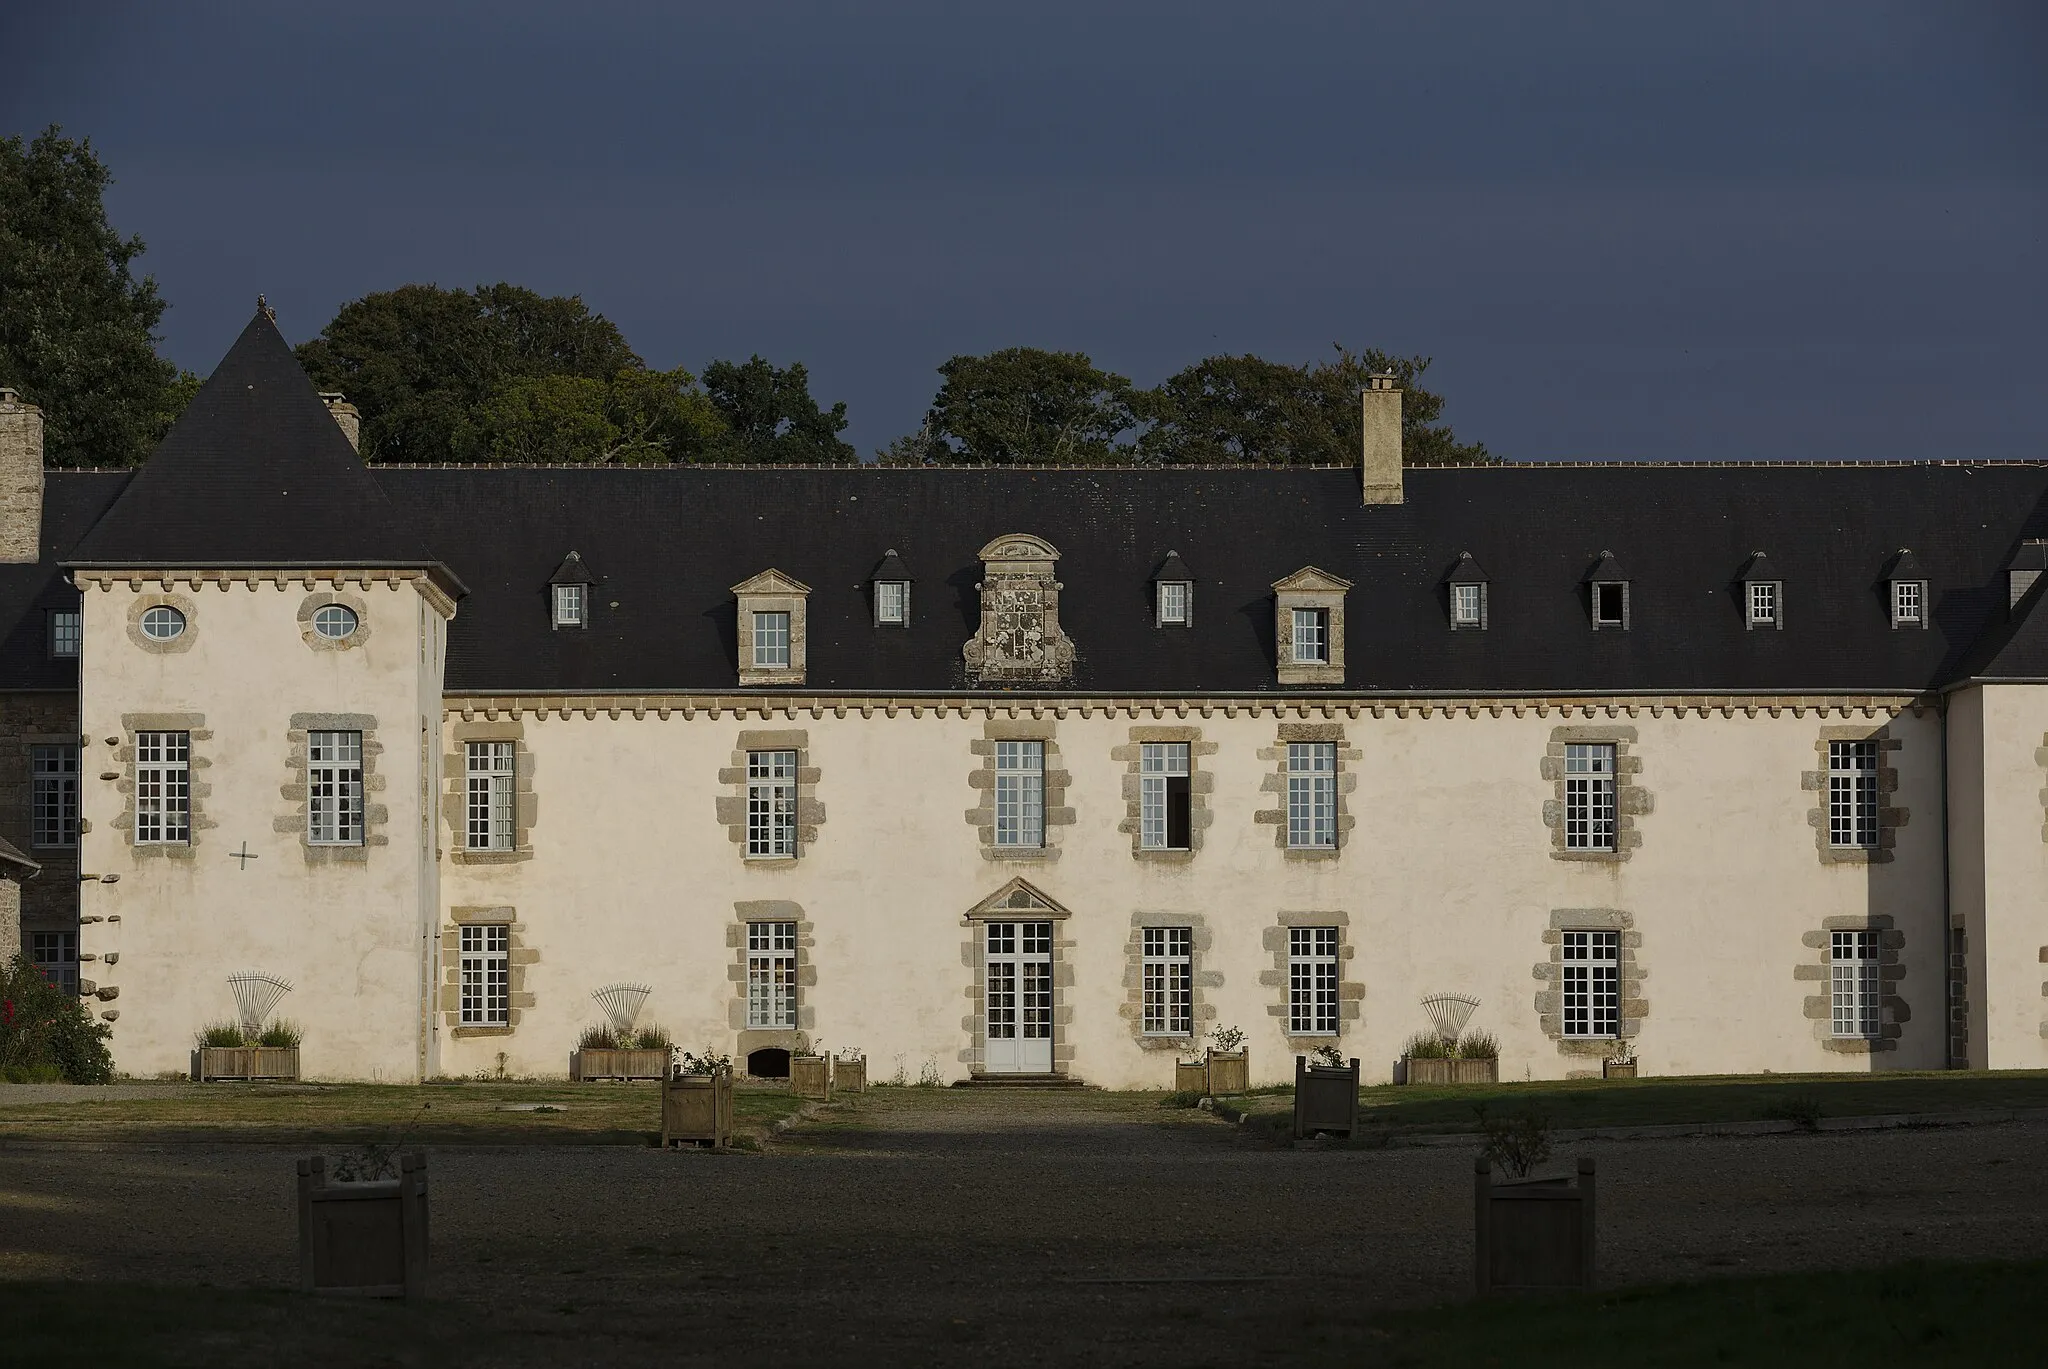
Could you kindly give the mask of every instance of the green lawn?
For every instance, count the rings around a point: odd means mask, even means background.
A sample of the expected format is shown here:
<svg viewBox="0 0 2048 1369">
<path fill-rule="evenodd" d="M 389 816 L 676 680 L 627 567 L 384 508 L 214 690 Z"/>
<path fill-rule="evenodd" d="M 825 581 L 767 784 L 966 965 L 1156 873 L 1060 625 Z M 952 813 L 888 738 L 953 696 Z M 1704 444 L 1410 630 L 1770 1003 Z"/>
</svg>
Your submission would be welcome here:
<svg viewBox="0 0 2048 1369">
<path fill-rule="evenodd" d="M 299 1145 L 365 1141 L 414 1144 L 655 1144 L 660 1125 L 657 1083 L 464 1083 L 413 1085 L 312 1085 L 216 1084 L 192 1087 L 168 1098 L 0 1105 L 0 1141 L 35 1139 L 165 1143 L 225 1141 Z M 798 1111 L 803 1103 L 781 1089 L 743 1087 L 735 1090 L 735 1140 L 758 1139 L 780 1119 Z"/>
<path fill-rule="evenodd" d="M 1495 1116 L 1537 1112 L 1555 1129 L 1939 1113 L 1994 1109 L 2048 1108 L 2048 1071 L 1952 1072 L 1839 1075 L 1714 1076 L 1606 1081 L 1601 1079 L 1463 1086 L 1374 1086 L 1361 1089 L 1362 1120 L 1379 1133 L 1476 1131 L 1476 1106 L 1483 1103 Z M 1292 1106 L 1291 1088 L 1225 1100 L 1227 1108 L 1246 1113 L 1262 1132 L 1285 1134 Z"/>
</svg>

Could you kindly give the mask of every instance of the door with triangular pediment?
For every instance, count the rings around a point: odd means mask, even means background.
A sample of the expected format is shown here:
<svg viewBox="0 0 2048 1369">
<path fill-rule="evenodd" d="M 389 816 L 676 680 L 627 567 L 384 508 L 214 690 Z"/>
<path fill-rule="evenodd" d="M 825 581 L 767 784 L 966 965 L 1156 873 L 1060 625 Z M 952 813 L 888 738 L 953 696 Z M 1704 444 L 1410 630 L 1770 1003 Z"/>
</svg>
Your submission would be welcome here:
<svg viewBox="0 0 2048 1369">
<path fill-rule="evenodd" d="M 1056 988 L 1054 922 L 1067 916 L 1067 910 L 1022 879 L 1014 879 L 968 913 L 978 930 L 981 1015 L 981 1071 L 993 1074 L 1053 1074 Z"/>
</svg>

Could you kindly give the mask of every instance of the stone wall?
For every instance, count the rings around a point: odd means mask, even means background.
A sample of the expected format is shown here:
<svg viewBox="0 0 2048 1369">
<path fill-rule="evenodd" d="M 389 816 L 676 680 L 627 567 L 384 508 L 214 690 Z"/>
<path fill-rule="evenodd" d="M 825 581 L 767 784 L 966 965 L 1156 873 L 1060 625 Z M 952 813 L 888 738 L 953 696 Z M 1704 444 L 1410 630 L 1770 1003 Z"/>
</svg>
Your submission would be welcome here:
<svg viewBox="0 0 2048 1369">
<path fill-rule="evenodd" d="M 22 930 L 75 930 L 79 913 L 79 866 L 77 849 L 33 846 L 31 749 L 35 745 L 79 741 L 77 700 L 70 693 L 0 693 L 0 835 L 42 866 L 40 874 L 20 885 Z M 92 772 L 103 768 L 110 755 L 108 747 L 87 745 L 81 747 L 81 785 L 90 784 Z M 11 953 L 14 943 L 0 940 L 0 953 Z"/>
</svg>

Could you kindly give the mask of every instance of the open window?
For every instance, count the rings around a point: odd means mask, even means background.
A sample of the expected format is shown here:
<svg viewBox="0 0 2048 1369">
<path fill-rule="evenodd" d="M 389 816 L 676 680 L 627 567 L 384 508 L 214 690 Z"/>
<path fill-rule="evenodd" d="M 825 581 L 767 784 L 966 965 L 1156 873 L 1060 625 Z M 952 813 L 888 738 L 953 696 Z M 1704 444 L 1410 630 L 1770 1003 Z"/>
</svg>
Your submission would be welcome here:
<svg viewBox="0 0 2048 1369">
<path fill-rule="evenodd" d="M 1630 603 L 1631 581 L 1611 552 L 1603 551 L 1594 566 L 1586 573 L 1585 582 L 1588 588 L 1591 623 L 1595 630 L 1627 630 L 1631 624 Z"/>
</svg>

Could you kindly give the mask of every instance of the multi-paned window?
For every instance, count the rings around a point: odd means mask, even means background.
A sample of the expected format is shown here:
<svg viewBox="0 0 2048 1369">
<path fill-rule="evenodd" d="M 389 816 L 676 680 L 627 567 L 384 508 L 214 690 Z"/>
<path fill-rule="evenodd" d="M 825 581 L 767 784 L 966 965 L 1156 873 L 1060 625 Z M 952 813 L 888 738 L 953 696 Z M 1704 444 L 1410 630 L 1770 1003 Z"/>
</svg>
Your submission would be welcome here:
<svg viewBox="0 0 2048 1369">
<path fill-rule="evenodd" d="M 1288 744 L 1288 847 L 1299 849 L 1332 849 L 1337 845 L 1336 798 L 1336 746 L 1334 742 L 1292 742 Z"/>
<path fill-rule="evenodd" d="M 747 1012 L 749 1028 L 792 1029 L 797 1026 L 797 923 L 791 922 L 748 922 L 747 927 Z"/>
<path fill-rule="evenodd" d="M 1188 743 L 1145 743 L 1141 745 L 1141 848 L 1149 850 L 1185 850 L 1190 848 L 1190 748 Z"/>
<path fill-rule="evenodd" d="M 1569 850 L 1609 851 L 1616 850 L 1616 745 L 1607 743 L 1569 744 L 1565 748 L 1565 846 Z"/>
<path fill-rule="evenodd" d="M 1187 1036 L 1192 1034 L 1192 930 L 1185 927 L 1150 927 L 1142 929 L 1142 966 L 1143 1032 L 1147 1035 Z"/>
<path fill-rule="evenodd" d="M 580 583 L 553 585 L 553 621 L 556 628 L 570 627 L 579 628 L 586 624 L 587 591 L 586 586 Z"/>
<path fill-rule="evenodd" d="M 364 840 L 362 732 L 356 731 L 313 731 L 308 733 L 308 841 L 317 845 L 360 845 Z"/>
<path fill-rule="evenodd" d="M 53 610 L 48 613 L 48 650 L 51 657 L 57 659 L 77 658 L 80 654 L 82 635 L 82 617 L 80 612 L 75 610 Z"/>
<path fill-rule="evenodd" d="M 1484 585 L 1477 583 L 1460 583 L 1451 586 L 1452 624 L 1457 627 L 1477 628 L 1483 624 Z"/>
<path fill-rule="evenodd" d="M 1747 616 L 1750 627 L 1775 626 L 1778 621 L 1780 602 L 1780 587 L 1776 581 L 1749 581 L 1747 585 Z"/>
<path fill-rule="evenodd" d="M 1893 625 L 1918 627 L 1924 625 L 1925 605 L 1925 582 L 1918 580 L 1896 580 L 1892 583 L 1892 615 Z"/>
<path fill-rule="evenodd" d="M 1294 927 L 1289 929 L 1289 996 L 1288 1031 L 1290 1035 L 1335 1035 L 1338 1031 L 1338 963 L 1339 929 L 1335 927 Z"/>
<path fill-rule="evenodd" d="M 907 625 L 910 583 L 899 580 L 876 580 L 874 584 L 875 621 L 879 625 Z"/>
<path fill-rule="evenodd" d="M 470 741 L 466 747 L 467 775 L 467 826 L 468 850 L 513 850 L 515 846 L 516 744 L 510 741 Z"/>
<path fill-rule="evenodd" d="M 1874 740 L 1830 741 L 1829 746 L 1829 845 L 1840 848 L 1872 848 L 1879 844 L 1878 813 L 1878 743 Z"/>
<path fill-rule="evenodd" d="M 505 924 L 466 924 L 460 927 L 460 1023 L 465 1026 L 509 1026 L 509 926 Z"/>
<path fill-rule="evenodd" d="M 78 959 L 78 934 L 73 931 L 30 931 L 29 938 L 30 961 L 48 982 L 67 992 L 76 994 L 79 980 Z"/>
<path fill-rule="evenodd" d="M 79 746 L 75 743 L 35 744 L 31 749 L 32 795 L 32 842 L 35 847 L 58 848 L 76 847 L 78 840 L 79 792 L 78 783 Z"/>
<path fill-rule="evenodd" d="M 798 754 L 794 749 L 748 752 L 746 855 L 750 857 L 788 857 L 796 855 L 796 797 Z"/>
<path fill-rule="evenodd" d="M 135 842 L 139 845 L 187 844 L 190 840 L 190 757 L 189 732 L 138 732 L 135 736 Z"/>
<path fill-rule="evenodd" d="M 1034 740 L 996 741 L 994 843 L 999 846 L 1039 847 L 1044 844 L 1044 742 Z"/>
<path fill-rule="evenodd" d="M 753 666 L 757 669 L 784 669 L 790 666 L 790 625 L 791 615 L 787 612 L 757 612 L 753 615 Z"/>
<path fill-rule="evenodd" d="M 1880 1036 L 1879 957 L 1879 933 L 1871 930 L 1833 932 L 1831 940 L 1831 1023 L 1833 1036 L 1871 1038 Z"/>
<path fill-rule="evenodd" d="M 1564 931 L 1563 936 L 1563 1034 L 1568 1037 L 1613 1037 L 1619 1035 L 1620 1015 L 1619 983 L 1620 935 L 1618 931 Z"/>
<path fill-rule="evenodd" d="M 1156 584 L 1157 606 L 1157 623 L 1161 626 L 1184 626 L 1188 624 L 1191 594 L 1191 585 L 1185 581 L 1161 581 Z"/>
<path fill-rule="evenodd" d="M 1324 609 L 1296 607 L 1292 611 L 1291 659 L 1294 664 L 1327 664 L 1329 660 L 1328 611 Z"/>
</svg>

